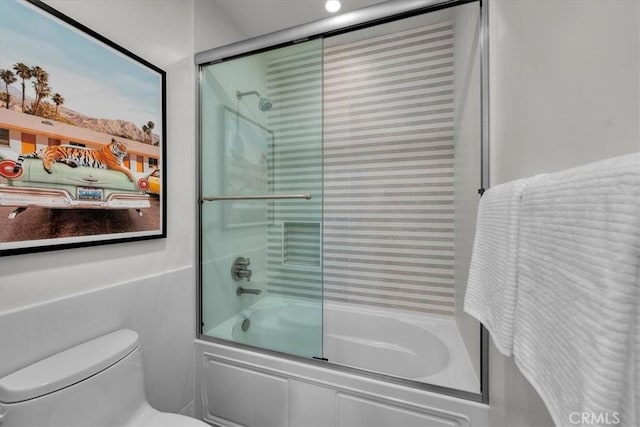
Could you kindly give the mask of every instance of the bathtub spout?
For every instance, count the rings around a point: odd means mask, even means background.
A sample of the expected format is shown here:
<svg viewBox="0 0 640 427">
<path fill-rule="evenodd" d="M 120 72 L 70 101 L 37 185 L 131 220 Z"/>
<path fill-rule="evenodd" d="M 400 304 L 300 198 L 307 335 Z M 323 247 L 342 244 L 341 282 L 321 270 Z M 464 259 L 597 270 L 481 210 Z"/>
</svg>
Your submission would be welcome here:
<svg viewBox="0 0 640 427">
<path fill-rule="evenodd" d="M 262 291 L 259 289 L 248 289 L 241 286 L 239 286 L 236 291 L 236 295 L 240 296 L 241 295 L 246 293 L 249 294 L 253 294 L 257 295 L 261 294 Z"/>
</svg>

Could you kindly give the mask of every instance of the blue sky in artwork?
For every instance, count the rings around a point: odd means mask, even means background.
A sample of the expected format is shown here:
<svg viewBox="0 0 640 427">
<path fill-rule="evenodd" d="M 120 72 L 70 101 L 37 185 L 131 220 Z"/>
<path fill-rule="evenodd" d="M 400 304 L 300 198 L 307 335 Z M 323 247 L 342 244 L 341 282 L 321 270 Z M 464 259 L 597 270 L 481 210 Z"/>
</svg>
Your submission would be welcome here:
<svg viewBox="0 0 640 427">
<path fill-rule="evenodd" d="M 30 4 L 12 0 L 0 0 L 0 69 L 13 69 L 15 63 L 22 62 L 29 66 L 39 66 L 49 73 L 49 84 L 55 92 L 60 93 L 65 99 L 64 106 L 91 117 L 126 120 L 140 126 L 150 120 L 157 124 L 153 132 L 161 135 L 161 99 L 159 75 L 121 53 L 91 38 L 87 35 Z M 31 82 L 28 82 L 27 96 L 34 96 Z M 21 79 L 12 85 L 19 90 Z"/>
</svg>

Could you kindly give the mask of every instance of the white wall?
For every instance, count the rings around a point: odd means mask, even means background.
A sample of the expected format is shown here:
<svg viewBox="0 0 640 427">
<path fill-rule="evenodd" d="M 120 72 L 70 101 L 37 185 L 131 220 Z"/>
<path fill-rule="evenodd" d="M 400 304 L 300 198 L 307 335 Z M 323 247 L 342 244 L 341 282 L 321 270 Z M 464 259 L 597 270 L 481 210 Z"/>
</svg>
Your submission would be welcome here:
<svg viewBox="0 0 640 427">
<path fill-rule="evenodd" d="M 195 235 L 193 221 L 195 214 L 195 193 L 193 187 L 195 116 L 193 49 L 193 2 L 170 0 L 154 3 L 152 14 L 147 0 L 132 0 L 125 4 L 104 0 L 83 1 L 71 0 L 48 0 L 48 4 L 166 71 L 167 75 L 167 153 L 168 235 L 166 239 L 6 257 L 0 259 L 0 376 L 66 348 L 119 328 L 136 329 L 140 335 L 149 401 L 159 409 L 176 412 L 187 409 L 193 400 L 193 340 L 195 336 L 195 302 L 194 269 Z"/>
<path fill-rule="evenodd" d="M 490 3 L 490 178 L 493 185 L 534 174 L 554 171 L 640 150 L 639 119 L 639 46 L 640 1 L 583 1 L 495 0 Z M 520 373 L 511 359 L 504 359 L 491 344 L 490 361 L 491 425 L 552 426 L 552 421 L 540 398 Z"/>
<path fill-rule="evenodd" d="M 496 184 L 524 176 L 561 169 L 638 150 L 639 133 L 638 126 L 639 109 L 638 100 L 638 8 L 640 4 L 636 0 L 546 1 L 526 0 L 520 1 L 498 0 L 491 3 L 490 15 L 491 21 L 490 73 L 491 77 L 491 183 Z"/>
<path fill-rule="evenodd" d="M 195 237 L 193 221 L 195 215 L 194 166 L 195 112 L 193 50 L 193 2 L 176 0 L 154 2 L 153 8 L 148 1 L 136 0 L 121 3 L 105 0 L 84 1 L 70 0 L 48 0 L 48 4 L 161 68 L 167 72 L 167 190 L 168 194 L 167 225 L 168 235 L 166 239 L 7 257 L 0 259 L 0 312 L 22 307 L 136 278 L 193 265 L 195 248 Z"/>
<path fill-rule="evenodd" d="M 195 131 L 195 70 L 193 55 L 195 51 L 227 44 L 242 38 L 242 33 L 234 27 L 213 2 L 202 0 L 167 0 L 153 3 L 152 10 L 148 1 L 133 0 L 122 3 L 106 0 L 47 0 L 48 4 L 166 71 L 167 75 L 167 191 L 168 199 L 167 226 L 168 234 L 166 239 L 7 257 L 0 258 L 0 313 L 129 280 L 193 265 L 195 256 Z"/>
<path fill-rule="evenodd" d="M 194 51 L 195 53 L 216 47 L 225 45 L 247 38 L 245 34 L 227 17 L 214 0 L 194 0 L 194 22 L 193 26 L 194 36 Z"/>
<path fill-rule="evenodd" d="M 196 329 L 195 264 L 195 67 L 193 63 L 194 46 L 212 47 L 234 41 L 241 37 L 212 2 L 201 0 L 168 0 L 152 2 L 141 0 L 118 2 L 111 0 L 47 0 L 48 4 L 163 69 L 167 72 L 167 155 L 168 235 L 166 239 L 6 257 L 0 258 L 0 376 L 81 342 L 120 328 L 135 329 L 140 335 L 148 400 L 157 408 L 165 411 L 191 413 L 194 394 L 193 379 L 193 343 Z"/>
<path fill-rule="evenodd" d="M 189 266 L 180 269 L 132 281 L 120 283 L 0 314 L 0 377 L 56 353 L 107 333 L 124 328 L 135 330 L 139 334 L 145 377 L 146 395 L 152 406 L 164 411 L 192 414 L 194 395 L 194 370 L 193 347 L 195 324 L 195 304 L 194 269 Z"/>
<path fill-rule="evenodd" d="M 526 1 L 492 0 L 491 5 L 490 41 L 491 57 L 491 182 L 495 184 L 531 174 L 556 170 L 616 155 L 639 150 L 640 92 L 638 59 L 640 55 L 638 31 L 640 4 L 636 1 Z M 121 4 L 112 1 L 47 0 L 51 5 L 167 71 L 168 75 L 168 239 L 0 258 L 0 313 L 82 292 L 145 276 L 150 273 L 167 273 L 168 280 L 144 279 L 139 283 L 163 284 L 167 289 L 162 301 L 172 300 L 173 285 L 190 286 L 190 275 L 175 277 L 170 270 L 189 271 L 194 261 L 195 232 L 192 220 L 195 216 L 194 177 L 194 122 L 195 114 L 193 52 L 236 41 L 240 36 L 211 2 L 174 0 L 150 3 L 142 0 L 131 0 Z M 512 362 L 491 349 L 491 425 L 553 425 L 542 403 Z M 170 320 L 162 302 L 153 304 L 158 319 Z M 6 320 L 1 326 L 17 332 L 17 325 L 29 324 L 19 318 L 12 327 Z M 130 314 L 121 313 L 116 328 L 128 321 Z M 16 338 L 30 342 L 31 336 L 24 330 Z M 91 319 L 93 314 L 85 313 L 79 319 Z M 26 316 L 27 309 L 12 312 Z M 0 336 L 4 339 L 10 336 L 2 330 Z"/>
</svg>

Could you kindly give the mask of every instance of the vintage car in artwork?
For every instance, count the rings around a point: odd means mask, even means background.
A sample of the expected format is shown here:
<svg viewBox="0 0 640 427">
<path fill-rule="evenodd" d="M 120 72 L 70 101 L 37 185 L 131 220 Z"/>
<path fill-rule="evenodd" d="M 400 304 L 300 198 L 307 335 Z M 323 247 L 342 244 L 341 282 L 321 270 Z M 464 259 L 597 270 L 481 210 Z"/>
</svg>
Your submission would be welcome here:
<svg viewBox="0 0 640 427">
<path fill-rule="evenodd" d="M 147 193 L 158 196 L 160 195 L 161 187 L 160 169 L 155 169 L 148 177 L 147 179 L 149 183 Z"/>
<path fill-rule="evenodd" d="M 149 188 L 148 173 L 134 173 L 134 183 L 122 172 L 114 170 L 85 167 L 71 167 L 62 163 L 53 163 L 51 175 L 45 171 L 42 160 L 35 158 L 25 159 L 21 169 L 15 171 L 15 153 L 0 151 L 0 177 L 5 179 L 0 179 L 0 206 L 16 208 L 9 214 L 9 218 L 14 218 L 28 207 L 41 207 L 55 209 L 134 209 L 142 216 L 142 209 L 150 208 L 149 196 L 146 192 Z"/>
</svg>

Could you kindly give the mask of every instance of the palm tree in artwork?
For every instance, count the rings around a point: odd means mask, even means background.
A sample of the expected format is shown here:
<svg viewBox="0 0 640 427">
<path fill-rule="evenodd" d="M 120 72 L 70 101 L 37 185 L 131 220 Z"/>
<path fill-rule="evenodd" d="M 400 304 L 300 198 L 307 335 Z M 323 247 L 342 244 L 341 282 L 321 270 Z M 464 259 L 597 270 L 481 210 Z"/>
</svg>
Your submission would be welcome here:
<svg viewBox="0 0 640 427">
<path fill-rule="evenodd" d="M 9 109 L 9 106 L 11 97 L 9 93 L 9 85 L 17 81 L 17 79 L 12 71 L 7 69 L 0 69 L 0 78 L 5 84 L 5 90 L 6 96 L 3 97 L 4 102 L 7 109 Z"/>
<path fill-rule="evenodd" d="M 64 104 L 65 100 L 63 96 L 58 93 L 54 93 L 51 97 L 52 100 L 56 106 L 55 113 L 56 113 L 56 117 L 58 116 L 59 108 L 60 105 Z"/>
<path fill-rule="evenodd" d="M 35 100 L 32 106 L 32 110 L 31 113 L 37 116 L 39 107 L 43 99 L 49 97 L 51 93 L 51 89 L 48 84 L 49 74 L 43 69 L 39 66 L 36 66 L 31 69 L 32 76 L 37 80 L 33 82 L 33 87 L 36 94 Z"/>
<path fill-rule="evenodd" d="M 25 86 L 27 80 L 31 79 L 32 75 L 32 68 L 23 63 L 19 62 L 19 63 L 14 64 L 13 68 L 18 76 L 22 79 L 21 85 L 22 89 L 22 98 L 21 109 L 23 113 L 25 110 Z"/>
<path fill-rule="evenodd" d="M 148 121 L 145 125 L 141 126 L 143 131 L 147 136 L 149 144 L 153 144 L 152 135 L 152 130 L 154 129 L 155 125 L 153 121 Z"/>
</svg>

